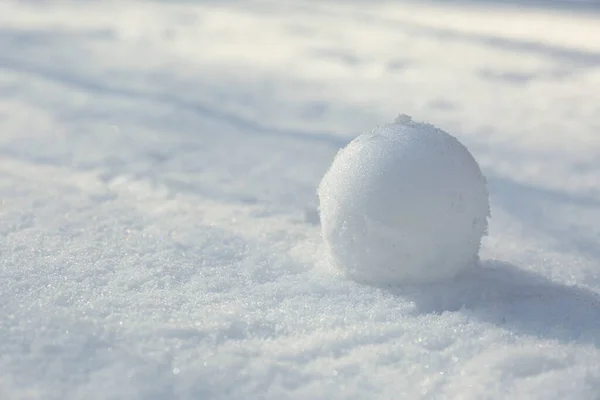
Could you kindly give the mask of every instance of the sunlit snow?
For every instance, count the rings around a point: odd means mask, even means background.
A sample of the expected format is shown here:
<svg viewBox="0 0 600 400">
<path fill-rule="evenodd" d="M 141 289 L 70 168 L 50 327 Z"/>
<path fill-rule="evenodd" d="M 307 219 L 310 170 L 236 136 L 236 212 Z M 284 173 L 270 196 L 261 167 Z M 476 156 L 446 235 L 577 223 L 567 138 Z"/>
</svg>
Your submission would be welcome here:
<svg viewBox="0 0 600 400">
<path fill-rule="evenodd" d="M 560 1 L 332 1 L 70 1 L 56 2 L 0 0 L 0 399 L 598 399 L 600 389 L 600 9 L 595 3 Z M 338 151 L 359 135 L 391 121 L 401 112 L 451 133 L 469 149 L 487 179 L 492 217 L 480 251 L 481 267 L 453 279 L 431 284 L 383 288 L 354 282 L 329 264 L 319 222 L 317 188 Z"/>
</svg>

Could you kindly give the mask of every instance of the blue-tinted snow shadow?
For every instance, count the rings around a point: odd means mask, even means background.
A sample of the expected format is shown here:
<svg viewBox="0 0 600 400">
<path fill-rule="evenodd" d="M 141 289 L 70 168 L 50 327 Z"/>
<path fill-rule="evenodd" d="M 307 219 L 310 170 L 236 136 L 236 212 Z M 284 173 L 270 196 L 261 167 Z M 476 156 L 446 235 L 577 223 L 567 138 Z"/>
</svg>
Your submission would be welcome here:
<svg viewBox="0 0 600 400">
<path fill-rule="evenodd" d="M 413 37 L 426 37 L 438 39 L 442 42 L 452 41 L 473 44 L 518 53 L 524 53 L 528 55 L 535 55 L 564 63 L 569 66 L 581 68 L 594 67 L 600 64 L 600 53 L 581 49 L 576 49 L 566 46 L 550 44 L 524 38 L 520 39 L 498 35 L 464 31 L 418 22 L 408 19 L 382 17 L 376 15 L 363 13 L 356 18 L 375 26 L 385 27 L 392 31 L 403 31 Z M 466 0 L 462 1 L 430 0 L 431 4 L 450 4 L 460 7 L 471 7 L 479 0 Z M 549 8 L 554 1 L 539 2 L 535 0 L 509 0 L 514 4 L 519 2 L 523 5 L 532 6 L 537 3 L 538 7 Z M 591 2 L 585 8 L 582 1 L 579 10 L 593 11 L 600 11 L 600 5 L 593 7 Z M 315 9 L 315 13 L 336 16 L 336 10 Z M 487 5 L 499 4 L 505 0 L 480 0 Z M 568 8 L 570 2 L 563 0 L 557 2 L 556 7 Z M 366 2 L 366 0 L 345 0 L 349 2 Z M 260 12 L 269 12 L 269 9 L 261 9 Z M 572 10 L 576 9 L 575 5 L 570 5 Z M 392 0 L 380 0 L 383 2 Z"/>
<path fill-rule="evenodd" d="M 562 62 L 571 67 L 597 67 L 600 63 L 600 53 L 591 51 L 550 44 L 526 39 L 519 39 L 490 34 L 469 32 L 426 24 L 409 20 L 388 19 L 371 15 L 365 15 L 361 17 L 364 21 L 374 24 L 386 26 L 390 28 L 406 32 L 416 37 L 430 37 L 444 42 L 452 41 L 475 44 L 517 53 L 524 53 L 530 55 L 535 55 Z"/>
<path fill-rule="evenodd" d="M 415 301 L 418 313 L 438 313 L 461 310 L 480 320 L 496 324 L 512 331 L 565 342 L 580 341 L 600 346 L 600 295 L 582 286 L 560 284 L 506 262 L 489 260 L 480 262 L 478 267 L 464 273 L 451 281 L 440 284 L 391 290 L 397 294 Z M 558 247 L 600 261 L 600 244 L 580 231 L 571 229 L 553 218 L 548 211 L 556 207 L 572 205 L 589 209 L 600 209 L 600 202 L 595 197 L 568 193 L 563 191 L 523 184 L 510 179 L 492 175 L 487 177 L 491 199 L 529 226 L 554 238 Z"/>
<path fill-rule="evenodd" d="M 78 44 L 84 49 L 84 40 L 106 40 L 112 38 L 112 32 L 105 30 L 94 30 L 64 33 L 59 30 L 32 30 L 0 28 L 0 69 L 29 75 L 71 88 L 96 95 L 110 96 L 131 101 L 142 101 L 180 111 L 189 112 L 207 119 L 217 121 L 254 135 L 292 138 L 300 141 L 322 143 L 338 149 L 348 143 L 347 139 L 333 132 L 284 128 L 270 125 L 258 120 L 224 109 L 213 103 L 204 102 L 198 99 L 188 99 L 180 95 L 181 90 L 173 94 L 173 87 L 169 86 L 156 90 L 142 90 L 114 83 L 109 76 L 87 76 L 76 70 L 71 70 L 63 65 L 43 64 L 35 61 L 31 62 L 15 55 L 22 49 L 48 48 L 52 45 L 67 47 Z M 196 84 L 196 91 L 202 91 L 201 81 L 187 82 L 186 89 Z M 158 70 L 153 80 L 165 78 Z M 320 106 L 312 104 L 308 112 Z M 110 71 L 113 72 L 131 73 L 131 71 Z"/>
<path fill-rule="evenodd" d="M 506 211 L 514 215 L 529 226 L 555 239 L 555 246 L 560 250 L 579 253 L 589 258 L 600 262 L 600 244 L 596 238 L 587 236 L 579 229 L 567 226 L 556 219 L 553 211 L 556 207 L 575 206 L 589 210 L 595 210 L 600 214 L 600 200 L 590 196 L 567 193 L 563 191 L 523 184 L 513 180 L 488 174 L 488 185 L 491 198 Z"/>
<path fill-rule="evenodd" d="M 115 96 L 122 99 L 146 101 L 188 112 L 232 126 L 246 132 L 263 136 L 274 136 L 290 138 L 306 142 L 324 143 L 336 148 L 344 146 L 348 141 L 338 135 L 328 132 L 307 131 L 270 126 L 256 120 L 228 111 L 219 108 L 199 100 L 186 100 L 179 97 L 164 93 L 150 93 L 122 87 L 110 87 L 86 78 L 81 77 L 65 72 L 57 70 L 53 71 L 48 69 L 22 64 L 6 58 L 0 57 L 0 68 L 9 69 L 23 73 L 28 73 L 81 90 L 98 94 Z"/>
<path fill-rule="evenodd" d="M 89 94 L 92 101 L 72 107 L 67 104 L 54 107 L 46 98 L 40 101 L 42 107 L 53 107 L 53 113 L 70 128 L 82 132 L 96 125 L 118 125 L 131 123 L 135 126 L 161 129 L 171 134 L 171 142 L 168 149 L 155 149 L 140 143 L 140 151 L 148 148 L 146 168 L 138 168 L 133 172 L 129 161 L 116 154 L 103 160 L 88 161 L 81 157 L 75 166 L 69 156 L 48 154 L 44 151 L 27 152 L 28 158 L 44 164 L 67 164 L 72 167 L 104 169 L 101 178 L 107 181 L 124 172 L 133 173 L 135 177 L 154 179 L 155 170 L 159 170 L 161 165 L 182 154 L 202 154 L 205 139 L 200 138 L 203 126 L 222 125 L 236 132 L 231 137 L 245 136 L 250 140 L 260 138 L 273 143 L 292 142 L 301 146 L 318 146 L 322 148 L 337 149 L 346 145 L 349 139 L 334 131 L 311 129 L 299 127 L 274 126 L 270 119 L 255 117 L 227 107 L 215 99 L 231 97 L 236 104 L 239 87 L 233 87 L 230 92 L 226 84 L 216 92 L 208 82 L 217 78 L 199 74 L 197 78 L 178 77 L 177 72 L 160 69 L 139 71 L 130 68 L 106 70 L 87 68 L 85 63 L 80 64 L 81 59 L 85 60 L 90 44 L 95 41 L 111 41 L 114 35 L 110 30 L 85 29 L 65 32 L 60 29 L 34 29 L 0 28 L 0 71 L 18 74 L 24 80 L 35 78 L 64 88 Z M 161 177 L 161 182 L 168 185 L 173 191 L 186 191 L 190 193 L 206 193 L 209 189 L 198 186 L 198 181 L 191 184 Z M 292 103 L 311 118 L 318 118 L 324 109 L 323 102 L 311 101 Z M 23 85 L 0 85 L 0 97 L 23 96 L 19 91 Z M 248 82 L 262 78 L 270 96 L 274 96 L 272 88 L 278 85 L 277 77 L 247 76 Z M 0 148 L 0 156 L 22 157 L 16 149 Z M 223 201 L 232 195 L 210 190 L 210 195 Z M 193 94 L 213 91 L 213 100 L 199 98 Z M 259 101 L 261 93 L 249 95 L 242 103 Z M 225 137 L 229 130 L 214 133 L 205 129 L 205 135 Z M 48 62 L 57 54 L 61 56 L 62 63 Z M 197 135 L 199 140 L 181 140 L 185 136 Z M 237 140 L 231 140 L 231 147 L 242 148 Z M 244 203 L 258 200 L 240 195 Z M 272 202 L 272 191 L 264 196 Z M 29 96 L 28 101 L 37 101 L 36 96 Z M 348 109 L 347 114 L 355 114 L 356 110 Z M 140 108 L 144 112 L 131 112 Z M 153 83 L 145 86 L 145 80 Z M 113 104 L 105 100 L 116 100 Z M 265 194 L 270 188 L 263 188 Z"/>
<path fill-rule="evenodd" d="M 497 325 L 514 332 L 565 342 L 573 341 L 589 343 L 600 347 L 600 295 L 582 286 L 570 286 L 554 282 L 542 276 L 526 271 L 506 262 L 488 260 L 480 262 L 479 266 L 470 270 L 447 282 L 416 287 L 400 288 L 389 288 L 392 293 L 415 302 L 417 313 L 422 314 L 462 311 L 479 320 Z"/>
</svg>

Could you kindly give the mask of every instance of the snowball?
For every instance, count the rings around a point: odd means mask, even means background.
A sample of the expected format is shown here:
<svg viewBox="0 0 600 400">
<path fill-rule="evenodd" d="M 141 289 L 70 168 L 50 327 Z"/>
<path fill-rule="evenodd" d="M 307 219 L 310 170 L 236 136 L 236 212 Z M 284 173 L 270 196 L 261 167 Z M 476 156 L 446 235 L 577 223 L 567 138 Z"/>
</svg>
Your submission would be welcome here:
<svg viewBox="0 0 600 400">
<path fill-rule="evenodd" d="M 474 265 L 477 260 L 482 236 L 486 233 L 489 203 L 486 181 L 472 155 L 456 138 L 431 125 L 412 121 L 410 117 L 402 114 L 394 123 L 379 127 L 371 133 L 360 135 L 337 154 L 330 168 L 323 178 L 318 190 L 322 234 L 332 262 L 354 280 L 378 284 L 428 283 L 454 277 L 460 272 Z"/>
</svg>

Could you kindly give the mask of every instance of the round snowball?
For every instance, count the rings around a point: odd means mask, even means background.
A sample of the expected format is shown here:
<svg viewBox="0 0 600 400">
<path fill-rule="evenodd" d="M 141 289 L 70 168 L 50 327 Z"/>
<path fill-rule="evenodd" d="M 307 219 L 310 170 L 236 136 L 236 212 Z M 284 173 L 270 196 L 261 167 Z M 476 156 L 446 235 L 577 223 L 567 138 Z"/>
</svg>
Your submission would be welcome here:
<svg viewBox="0 0 600 400">
<path fill-rule="evenodd" d="M 472 155 L 456 138 L 431 125 L 413 121 L 407 115 L 401 115 L 394 123 L 379 127 L 371 133 L 361 135 L 339 151 L 320 184 L 318 191 L 322 234 L 332 262 L 353 279 L 374 284 L 404 284 L 429 283 L 451 278 L 476 263 L 482 236 L 486 233 L 489 214 L 489 200 L 485 179 Z"/>
</svg>

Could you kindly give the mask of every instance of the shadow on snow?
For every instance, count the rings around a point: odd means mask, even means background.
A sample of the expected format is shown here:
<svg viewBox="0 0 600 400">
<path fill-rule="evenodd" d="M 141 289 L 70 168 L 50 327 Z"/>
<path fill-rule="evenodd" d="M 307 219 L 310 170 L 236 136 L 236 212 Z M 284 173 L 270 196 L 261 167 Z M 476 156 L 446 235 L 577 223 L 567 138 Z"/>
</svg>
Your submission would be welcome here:
<svg viewBox="0 0 600 400">
<path fill-rule="evenodd" d="M 480 268 L 474 268 L 458 276 L 454 279 L 443 283 L 403 288 L 387 288 L 390 292 L 416 302 L 416 313 L 425 314 L 461 310 L 480 320 L 498 325 L 512 331 L 564 342 L 585 342 L 600 346 L 600 295 L 582 286 L 571 286 L 560 284 L 502 261 L 489 260 L 480 262 Z"/>
</svg>

